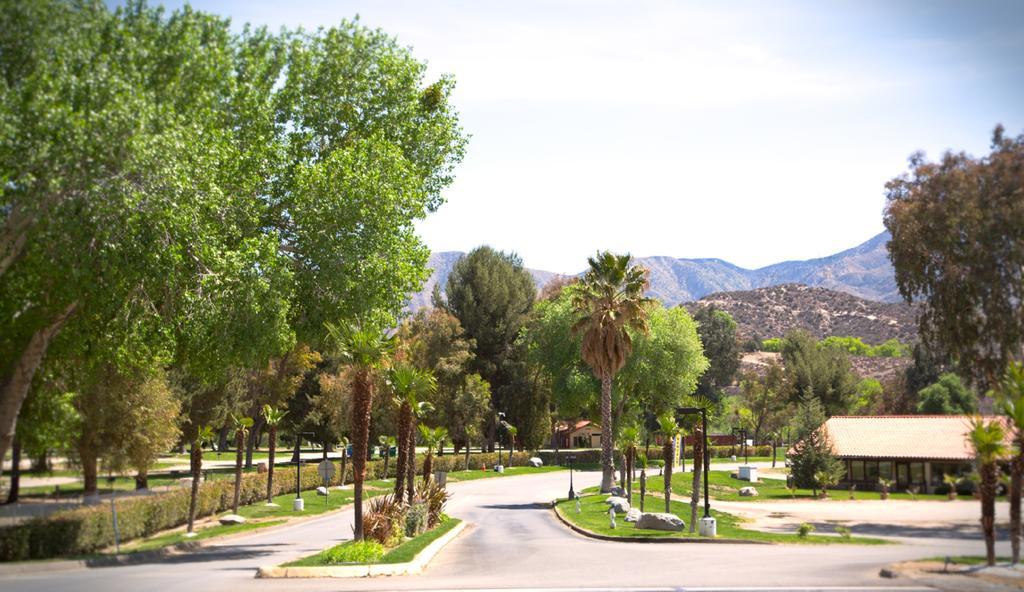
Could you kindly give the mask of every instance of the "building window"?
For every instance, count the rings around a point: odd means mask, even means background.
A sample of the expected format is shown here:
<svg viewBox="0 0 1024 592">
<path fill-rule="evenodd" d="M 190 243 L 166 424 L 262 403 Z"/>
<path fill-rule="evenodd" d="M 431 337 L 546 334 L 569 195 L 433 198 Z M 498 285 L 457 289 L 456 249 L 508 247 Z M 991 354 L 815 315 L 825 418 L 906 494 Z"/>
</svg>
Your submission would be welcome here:
<svg viewBox="0 0 1024 592">
<path fill-rule="evenodd" d="M 880 461 L 878 464 L 878 477 L 882 479 L 891 480 L 893 479 L 893 467 L 891 461 Z"/>
<path fill-rule="evenodd" d="M 861 460 L 855 460 L 850 462 L 850 481 L 864 481 L 865 477 L 865 463 Z"/>
<path fill-rule="evenodd" d="M 916 484 L 925 482 L 924 473 L 924 467 L 923 463 L 910 463 L 910 481 Z"/>
<path fill-rule="evenodd" d="M 875 461 L 866 461 L 865 464 L 865 470 L 866 480 L 872 482 L 876 482 L 879 478 L 879 463 Z"/>
</svg>

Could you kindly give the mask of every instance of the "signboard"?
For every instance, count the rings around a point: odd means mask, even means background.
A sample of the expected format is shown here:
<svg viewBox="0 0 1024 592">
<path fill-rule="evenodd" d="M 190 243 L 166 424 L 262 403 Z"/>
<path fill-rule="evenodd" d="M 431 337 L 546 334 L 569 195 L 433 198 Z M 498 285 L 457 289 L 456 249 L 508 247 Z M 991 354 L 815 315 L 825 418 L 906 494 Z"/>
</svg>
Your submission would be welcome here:
<svg viewBox="0 0 1024 592">
<path fill-rule="evenodd" d="M 325 484 L 330 482 L 334 477 L 336 470 L 334 464 L 326 459 L 320 462 L 317 468 L 317 471 Z"/>
</svg>

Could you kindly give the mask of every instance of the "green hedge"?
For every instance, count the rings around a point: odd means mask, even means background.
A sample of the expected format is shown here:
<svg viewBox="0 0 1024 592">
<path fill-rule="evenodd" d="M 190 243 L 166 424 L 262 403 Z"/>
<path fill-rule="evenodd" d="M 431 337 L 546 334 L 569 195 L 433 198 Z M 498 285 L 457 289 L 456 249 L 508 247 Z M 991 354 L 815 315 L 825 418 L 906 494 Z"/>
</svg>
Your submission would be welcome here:
<svg viewBox="0 0 1024 592">
<path fill-rule="evenodd" d="M 114 535 L 109 502 L 97 505 L 66 510 L 11 526 L 0 528 L 0 561 L 11 561 L 85 555 L 114 545 Z M 173 491 L 148 496 L 126 497 L 117 500 L 119 530 L 122 543 L 187 524 L 191 488 L 182 487 Z M 233 494 L 233 478 L 201 483 L 197 504 L 197 517 L 206 517 L 231 509 Z M 244 505 L 262 502 L 266 494 L 266 474 L 251 472 L 243 475 L 239 504 Z M 275 471 L 274 496 L 296 491 L 296 474 L 294 467 L 278 466 Z M 465 456 L 451 454 L 433 458 L 433 469 L 451 471 L 465 469 Z M 316 470 L 317 461 L 311 461 L 301 469 L 302 489 L 307 490 L 323 484 Z M 470 467 L 477 470 L 485 463 L 490 468 L 497 460 L 497 453 L 471 454 Z M 367 462 L 367 480 L 383 479 L 384 468 L 382 459 Z M 513 457 L 513 463 L 518 466 L 525 465 L 530 455 L 518 451 Z M 346 484 L 352 481 L 352 462 L 346 462 Z M 389 476 L 395 476 L 395 461 L 390 459 L 388 469 Z M 417 473 L 422 470 L 424 455 L 417 455 Z M 337 470 L 331 485 L 337 485 L 342 477 Z M 508 464 L 508 452 L 502 458 Z"/>
</svg>

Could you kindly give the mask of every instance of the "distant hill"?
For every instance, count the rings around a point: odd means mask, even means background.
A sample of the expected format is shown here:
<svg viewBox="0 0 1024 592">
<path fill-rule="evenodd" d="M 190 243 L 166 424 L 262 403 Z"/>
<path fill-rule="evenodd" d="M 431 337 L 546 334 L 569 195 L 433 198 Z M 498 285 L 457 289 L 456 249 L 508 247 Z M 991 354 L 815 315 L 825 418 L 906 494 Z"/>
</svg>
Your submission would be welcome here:
<svg viewBox="0 0 1024 592">
<path fill-rule="evenodd" d="M 737 322 L 737 332 L 743 338 L 756 337 L 762 339 L 783 336 L 793 329 L 802 329 L 819 338 L 831 336 L 856 336 L 871 344 L 878 344 L 892 338 L 908 343 L 917 341 L 916 308 L 904 303 L 885 303 L 872 301 L 831 289 L 794 284 L 784 284 L 752 290 L 715 293 L 685 305 L 691 311 L 703 306 L 713 305 L 730 313 Z"/>
<path fill-rule="evenodd" d="M 828 288 L 870 300 L 885 302 L 895 302 L 899 300 L 893 272 L 885 246 L 890 236 L 886 231 L 858 246 L 827 257 L 802 261 L 788 261 L 753 270 L 745 269 L 719 259 L 683 259 L 664 256 L 640 257 L 635 260 L 649 269 L 651 284 L 649 294 L 669 306 L 698 300 L 712 293 L 755 289 L 768 286 L 795 283 Z M 433 286 L 439 282 L 443 285 L 453 264 L 464 253 L 451 251 L 432 254 L 429 264 L 434 273 L 421 292 L 413 295 L 410 304 L 412 310 L 429 305 Z M 540 288 L 559 274 L 541 270 L 529 269 Z"/>
</svg>

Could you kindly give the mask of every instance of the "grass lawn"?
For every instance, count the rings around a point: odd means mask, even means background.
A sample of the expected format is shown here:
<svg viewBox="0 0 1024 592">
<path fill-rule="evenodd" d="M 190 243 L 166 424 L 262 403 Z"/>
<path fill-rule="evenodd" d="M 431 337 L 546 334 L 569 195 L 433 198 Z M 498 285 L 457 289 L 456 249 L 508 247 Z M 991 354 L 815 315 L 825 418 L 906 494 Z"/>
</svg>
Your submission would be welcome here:
<svg viewBox="0 0 1024 592">
<path fill-rule="evenodd" d="M 474 480 L 486 478 L 516 476 L 523 475 L 547 473 L 556 471 L 567 470 L 567 468 L 559 466 L 525 467 L 513 466 L 515 467 L 506 467 L 503 473 L 495 473 L 491 467 L 486 471 L 478 469 L 467 471 L 454 471 L 448 473 L 447 478 L 449 482 L 456 482 Z"/>
<path fill-rule="evenodd" d="M 987 560 L 985 556 L 950 556 L 951 564 L 975 566 L 973 565 L 982 565 L 986 564 Z M 996 564 L 1007 564 L 1011 562 L 1011 557 L 996 556 Z M 941 556 L 939 557 L 932 557 L 920 561 L 930 561 L 944 563 L 947 557 Z"/>
<path fill-rule="evenodd" d="M 455 527 L 461 520 L 449 517 L 435 528 L 405 542 L 385 553 L 381 559 L 372 563 L 403 563 L 411 561 L 414 557 L 428 545 Z M 347 563 L 341 564 L 330 561 L 329 557 L 332 551 L 354 543 L 354 541 L 348 541 L 316 554 L 288 563 L 284 564 L 285 567 L 295 567 L 299 566 L 314 567 L 336 565 L 352 565 Z"/>
<path fill-rule="evenodd" d="M 716 471 L 712 470 L 709 475 L 709 489 L 712 500 L 731 501 L 764 501 L 798 499 L 814 499 L 813 492 L 809 489 L 797 489 L 792 493 L 787 489 L 785 480 L 764 478 L 756 484 L 733 478 L 729 471 Z M 673 495 L 683 496 L 688 499 L 691 494 L 692 472 L 684 475 L 674 475 L 672 482 Z M 892 492 L 889 499 L 900 500 L 920 500 L 945 501 L 949 498 L 944 494 L 927 494 L 921 493 L 914 496 L 904 492 Z M 853 500 L 880 500 L 880 493 L 872 491 L 853 491 Z M 846 490 L 833 490 L 828 493 L 832 500 L 850 500 L 850 492 Z M 648 488 L 660 491 L 663 487 L 662 476 L 648 477 Z M 740 497 L 739 489 L 753 485 L 760 494 L 756 497 Z M 971 500 L 970 496 L 963 496 L 959 499 Z M 638 492 L 639 486 L 635 480 L 634 487 Z"/>
<path fill-rule="evenodd" d="M 697 533 L 689 533 L 689 523 L 683 532 L 676 532 L 636 529 L 633 524 L 624 521 L 625 514 L 616 515 L 617 529 L 610 528 L 608 512 L 608 506 L 603 502 L 608 496 L 599 494 L 591 494 L 580 497 L 581 513 L 576 512 L 575 501 L 566 499 L 559 502 L 556 507 L 566 519 L 578 526 L 601 535 L 621 537 L 662 538 L 700 538 Z M 861 537 L 847 537 L 812 535 L 802 538 L 794 534 L 769 533 L 742 528 L 742 521 L 739 517 L 712 509 L 712 515 L 717 521 L 717 535 L 721 538 L 780 543 L 819 544 L 887 544 L 884 540 Z M 690 514 L 690 504 L 672 500 L 671 511 L 688 522 Z M 664 509 L 663 500 L 652 497 L 649 501 L 649 508 L 659 511 Z M 701 508 L 698 512 L 698 519 L 704 515 Z M 587 491 L 596 491 L 596 487 Z"/>
</svg>

